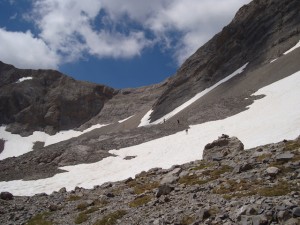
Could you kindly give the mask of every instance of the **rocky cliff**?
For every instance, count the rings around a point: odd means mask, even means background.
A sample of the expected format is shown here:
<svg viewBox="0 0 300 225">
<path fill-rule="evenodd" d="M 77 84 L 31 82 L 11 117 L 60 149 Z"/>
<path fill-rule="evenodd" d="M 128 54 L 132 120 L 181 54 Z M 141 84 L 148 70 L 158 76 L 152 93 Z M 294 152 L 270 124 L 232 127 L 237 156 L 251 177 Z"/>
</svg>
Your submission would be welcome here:
<svg viewBox="0 0 300 225">
<path fill-rule="evenodd" d="M 278 57 L 298 42 L 300 38 L 300 2 L 297 0 L 255 0 L 240 9 L 230 24 L 224 28 L 183 63 L 175 75 L 170 80 L 166 89 L 154 105 L 154 111 L 151 116 L 151 120 L 153 121 L 161 117 L 188 100 L 196 94 L 214 84 L 218 81 L 227 76 L 248 62 L 247 71 L 255 70 L 265 64 Z"/>
<path fill-rule="evenodd" d="M 75 80 L 56 71 L 50 70 L 21 70 L 9 65 L 0 62 L 0 124 L 11 124 L 7 129 L 13 132 L 26 134 L 35 130 L 43 130 L 49 133 L 67 129 L 74 128 L 79 126 L 100 112 L 106 102 L 113 97 L 116 93 L 114 89 L 103 85 L 99 85 Z"/>
</svg>

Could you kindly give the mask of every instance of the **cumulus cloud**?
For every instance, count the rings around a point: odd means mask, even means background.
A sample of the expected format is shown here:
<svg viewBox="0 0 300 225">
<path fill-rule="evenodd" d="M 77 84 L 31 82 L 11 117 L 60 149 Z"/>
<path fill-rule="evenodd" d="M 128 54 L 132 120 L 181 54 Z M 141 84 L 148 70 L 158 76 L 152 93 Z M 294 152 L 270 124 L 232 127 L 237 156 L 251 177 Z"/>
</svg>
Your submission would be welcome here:
<svg viewBox="0 0 300 225">
<path fill-rule="evenodd" d="M 55 52 L 48 48 L 48 47 L 41 39 L 34 37 L 32 33 L 28 30 L 26 33 L 20 32 L 11 32 L 4 29 L 0 27 L 0 59 L 7 63 L 13 64 L 19 68 L 36 68 L 34 69 L 43 68 L 50 68 L 54 69 L 58 67 L 59 59 Z"/>
<path fill-rule="evenodd" d="M 86 52 L 89 54 L 101 57 L 128 58 L 140 54 L 141 50 L 149 44 L 149 42 L 144 36 L 143 31 L 130 31 L 124 34 L 116 29 L 111 30 L 101 27 L 101 19 L 104 19 L 98 16 L 101 10 L 105 10 L 102 6 L 102 2 L 98 0 L 67 0 L 63 1 L 57 0 L 37 0 L 34 5 L 34 15 L 38 20 L 37 24 L 41 30 L 40 37 L 53 49 L 60 52 L 67 57 L 64 59 L 71 61 L 75 60 Z M 113 25 L 118 23 L 118 21 L 109 20 Z M 99 27 L 93 25 L 97 22 Z"/>
<path fill-rule="evenodd" d="M 25 41 L 40 46 L 41 50 L 36 50 L 30 55 L 39 57 L 40 52 L 47 53 L 45 61 L 42 65 L 53 66 L 71 61 L 75 61 L 86 55 L 93 55 L 97 57 L 130 58 L 141 54 L 145 48 L 158 44 L 165 50 L 173 54 L 174 59 L 180 64 L 203 44 L 207 41 L 233 18 L 234 14 L 242 5 L 250 2 L 250 0 L 154 0 L 150 1 L 144 0 L 63 0 L 34 0 L 31 21 L 38 27 L 38 32 L 35 37 L 31 32 L 23 33 L 2 31 L 2 37 L 9 35 L 14 39 L 18 40 L 20 52 L 25 52 L 20 48 L 26 49 Z M 13 58 L 15 51 L 5 54 L 5 58 Z M 23 65 L 34 60 L 24 59 Z M 41 59 L 37 57 L 36 64 Z M 24 57 L 16 56 L 19 60 Z"/>
</svg>

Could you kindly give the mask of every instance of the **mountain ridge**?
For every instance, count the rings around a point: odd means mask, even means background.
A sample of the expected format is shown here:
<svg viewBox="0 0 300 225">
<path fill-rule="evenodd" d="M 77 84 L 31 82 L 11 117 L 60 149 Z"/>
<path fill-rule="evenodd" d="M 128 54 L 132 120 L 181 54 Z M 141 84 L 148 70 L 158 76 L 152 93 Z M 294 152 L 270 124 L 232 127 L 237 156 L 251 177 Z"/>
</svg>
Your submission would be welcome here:
<svg viewBox="0 0 300 225">
<path fill-rule="evenodd" d="M 298 225 L 300 221 L 300 88 L 300 47 L 288 52 L 300 39 L 300 0 L 254 0 L 240 9 L 231 23 L 193 54 L 179 69 L 175 75 L 158 84 L 139 88 L 117 90 L 103 85 L 77 81 L 54 70 L 21 70 L 0 62 L 0 149 L 0 221 L 2 225 L 20 224 L 75 224 L 92 225 L 116 224 L 175 225 L 226 224 L 256 225 L 277 224 Z M 165 115 L 203 91 L 204 95 L 168 119 Z M 159 124 L 150 123 L 157 119 L 162 119 Z M 147 119 L 146 127 L 141 125 L 141 121 Z"/>
</svg>

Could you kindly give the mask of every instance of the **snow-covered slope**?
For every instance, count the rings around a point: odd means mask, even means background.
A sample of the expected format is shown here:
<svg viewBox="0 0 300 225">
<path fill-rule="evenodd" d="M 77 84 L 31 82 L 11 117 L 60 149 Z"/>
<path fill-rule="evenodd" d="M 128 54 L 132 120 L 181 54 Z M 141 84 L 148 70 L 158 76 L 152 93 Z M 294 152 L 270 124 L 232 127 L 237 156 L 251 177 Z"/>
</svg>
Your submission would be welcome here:
<svg viewBox="0 0 300 225">
<path fill-rule="evenodd" d="M 83 131 L 68 130 L 59 132 L 54 135 L 50 135 L 44 132 L 36 131 L 31 135 L 27 137 L 23 137 L 17 134 L 13 134 L 4 130 L 6 129 L 5 125 L 0 127 L 0 139 L 3 139 L 5 142 L 3 151 L 0 155 L 0 160 L 10 157 L 19 156 L 28 152 L 32 151 L 35 142 L 45 142 L 44 146 L 46 146 L 77 137 L 83 134 L 91 131 L 95 129 L 100 128 L 107 125 L 96 124 Z"/>
<path fill-rule="evenodd" d="M 292 75 L 257 91 L 254 95 L 265 95 L 265 97 L 256 101 L 245 111 L 234 116 L 221 120 L 209 122 L 197 125 L 191 127 L 188 134 L 182 132 L 135 146 L 109 151 L 117 156 L 115 157 L 108 157 L 96 163 L 64 167 L 62 169 L 69 171 L 50 178 L 32 181 L 24 181 L 20 180 L 5 182 L 0 182 L 0 187 L 1 191 L 9 191 L 16 195 L 31 195 L 42 192 L 50 193 L 62 187 L 65 187 L 70 190 L 77 186 L 88 188 L 110 181 L 115 181 L 124 179 L 134 175 L 144 170 L 148 170 L 155 167 L 167 168 L 175 164 L 180 164 L 197 159 L 201 159 L 204 146 L 215 139 L 223 133 L 233 136 L 237 136 L 244 144 L 245 148 L 249 148 L 273 142 L 277 142 L 286 139 L 295 139 L 300 133 L 300 70 Z M 130 160 L 123 160 L 127 156 L 137 156 Z"/>
</svg>

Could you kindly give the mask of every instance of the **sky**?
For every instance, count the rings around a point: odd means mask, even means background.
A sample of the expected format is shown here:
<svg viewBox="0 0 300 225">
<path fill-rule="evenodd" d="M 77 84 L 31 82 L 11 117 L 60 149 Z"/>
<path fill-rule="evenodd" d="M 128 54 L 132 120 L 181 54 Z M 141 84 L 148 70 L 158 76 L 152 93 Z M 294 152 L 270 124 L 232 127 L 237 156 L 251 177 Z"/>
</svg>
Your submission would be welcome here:
<svg viewBox="0 0 300 225">
<path fill-rule="evenodd" d="M 192 54 L 231 21 L 239 8 L 252 0 L 114 0 L 0 0 L 0 60 L 4 62 L 23 69 L 54 69 L 77 79 L 108 85 L 115 88 L 138 87 L 158 83 L 170 76 L 175 74 L 180 65 Z"/>
</svg>

